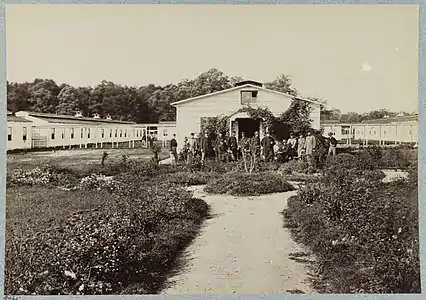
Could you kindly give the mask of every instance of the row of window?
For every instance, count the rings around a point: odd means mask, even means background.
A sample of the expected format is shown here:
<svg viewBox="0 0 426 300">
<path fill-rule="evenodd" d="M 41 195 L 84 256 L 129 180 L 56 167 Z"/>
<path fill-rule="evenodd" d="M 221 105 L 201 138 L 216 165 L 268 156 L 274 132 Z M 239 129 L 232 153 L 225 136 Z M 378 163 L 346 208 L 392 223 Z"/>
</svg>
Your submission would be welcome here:
<svg viewBox="0 0 426 300">
<path fill-rule="evenodd" d="M 23 133 L 22 137 L 23 141 L 26 141 L 27 139 L 27 127 L 23 127 Z M 12 141 L 12 127 L 8 127 L 8 141 Z"/>
<path fill-rule="evenodd" d="M 114 129 L 114 136 L 115 138 L 119 137 L 123 137 L 123 132 L 125 137 L 127 137 L 127 129 L 124 129 L 124 133 L 123 130 L 122 128 L 118 133 L 118 129 Z M 136 132 L 136 137 L 142 137 L 142 134 L 143 130 L 136 129 L 138 130 L 133 130 L 134 136 Z M 56 136 L 56 130 L 55 128 L 51 128 L 51 132 L 50 136 L 52 140 L 54 140 Z M 74 128 L 70 128 L 70 138 L 74 140 L 75 134 L 75 130 Z M 91 138 L 91 132 L 90 128 L 86 128 L 87 138 Z M 83 139 L 84 137 L 84 128 L 80 128 L 80 138 Z M 101 138 L 105 138 L 105 129 L 101 128 Z M 113 129 L 109 129 L 109 137 L 112 138 L 113 136 Z M 61 138 L 64 139 L 65 133 L 65 129 L 63 129 L 61 133 Z"/>
<path fill-rule="evenodd" d="M 27 127 L 23 127 L 23 133 L 22 137 L 23 141 L 27 141 Z M 53 141 L 56 137 L 56 129 L 52 127 L 51 131 L 50 136 Z M 8 141 L 12 141 L 12 127 L 8 127 Z M 143 131 L 138 129 L 133 131 L 134 135 L 136 132 L 136 137 L 142 137 Z M 70 132 L 70 138 L 74 140 L 75 133 L 75 129 L 71 127 Z M 61 139 L 65 139 L 65 129 L 63 129 L 61 133 Z M 105 139 L 105 129 L 101 129 L 101 137 Z M 84 129 L 82 128 L 81 127 L 80 138 L 83 139 L 84 135 Z M 87 137 L 90 138 L 91 134 L 90 128 L 87 128 Z M 112 128 L 109 131 L 109 137 L 112 138 L 113 132 Z M 115 128 L 114 137 L 118 137 L 118 130 L 116 129 Z M 120 128 L 119 137 L 123 137 L 123 130 L 121 129 Z M 124 137 L 127 137 L 127 129 L 124 129 Z"/>
<path fill-rule="evenodd" d="M 350 128 L 350 126 L 342 126 L 341 129 L 341 135 L 349 135 L 351 131 Z M 354 128 L 352 128 L 352 134 L 356 134 L 355 133 L 358 135 L 361 134 L 361 131 L 357 130 Z M 370 135 L 376 135 L 377 133 L 377 131 L 373 129 L 370 129 L 369 132 Z M 408 134 L 411 135 L 412 135 L 412 130 L 410 127 Z M 382 134 L 385 135 L 387 134 L 387 131 L 385 130 L 383 130 Z M 398 132 L 399 134 L 401 133 L 399 132 Z"/>
</svg>

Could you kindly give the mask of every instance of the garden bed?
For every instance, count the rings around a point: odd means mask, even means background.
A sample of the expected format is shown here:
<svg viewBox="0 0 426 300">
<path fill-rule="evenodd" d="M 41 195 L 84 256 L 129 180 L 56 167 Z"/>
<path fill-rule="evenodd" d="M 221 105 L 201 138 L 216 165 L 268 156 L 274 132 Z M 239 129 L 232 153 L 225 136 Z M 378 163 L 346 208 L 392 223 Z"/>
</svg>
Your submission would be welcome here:
<svg viewBox="0 0 426 300">
<path fill-rule="evenodd" d="M 236 173 L 230 173 L 208 182 L 205 188 L 206 192 L 214 194 L 227 194 L 235 196 L 255 196 L 265 194 L 290 191 L 295 189 L 292 185 L 286 181 L 284 177 L 274 172 L 263 172 L 259 173 L 246 174 Z"/>
<path fill-rule="evenodd" d="M 283 212 L 285 226 L 290 229 L 294 238 L 308 247 L 318 258 L 318 265 L 313 282 L 317 290 L 322 293 L 420 293 L 420 287 L 417 179 L 416 163 L 412 163 L 408 178 L 388 183 L 383 183 L 384 174 L 378 170 L 363 170 L 356 164 L 345 164 L 346 160 L 336 161 L 329 165 L 321 178 L 309 181 L 301 188 L 296 196 L 289 199 L 288 208 Z"/>
<path fill-rule="evenodd" d="M 147 163 L 132 163 L 124 161 L 114 165 L 109 165 L 99 169 L 110 175 L 114 175 L 114 179 L 90 172 L 82 174 L 74 170 L 53 167 L 39 168 L 35 171 L 21 171 L 8 177 L 7 200 L 7 209 L 5 294 L 37 295 L 65 295 L 115 294 L 124 293 L 151 294 L 160 291 L 165 280 L 174 267 L 176 259 L 197 234 L 202 223 L 208 214 L 208 205 L 202 200 L 193 198 L 191 194 L 175 184 L 185 182 L 172 167 L 160 167 Z M 178 182 L 169 184 L 166 180 L 150 181 L 147 185 L 145 179 L 156 176 L 161 180 L 161 171 L 167 171 Z M 65 184 L 77 185 L 81 188 L 69 191 L 57 189 Z M 199 178 L 194 173 L 192 181 Z"/>
</svg>

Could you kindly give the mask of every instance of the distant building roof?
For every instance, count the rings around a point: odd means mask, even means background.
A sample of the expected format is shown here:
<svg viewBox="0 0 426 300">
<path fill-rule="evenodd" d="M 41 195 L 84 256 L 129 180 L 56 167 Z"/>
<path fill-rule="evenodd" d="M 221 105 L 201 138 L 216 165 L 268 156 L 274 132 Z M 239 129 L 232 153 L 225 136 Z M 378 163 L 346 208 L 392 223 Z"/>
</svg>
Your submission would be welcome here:
<svg viewBox="0 0 426 300">
<path fill-rule="evenodd" d="M 134 122 L 122 121 L 118 120 L 114 120 L 100 119 L 84 117 L 78 117 L 66 115 L 62 115 L 45 113 L 31 112 L 27 112 L 29 116 L 34 117 L 36 117 L 46 121 L 50 123 L 55 123 L 68 124 L 72 123 L 95 124 L 100 124 L 104 123 L 113 124 L 137 124 Z"/>
<path fill-rule="evenodd" d="M 327 125 L 328 124 L 338 124 L 341 122 L 338 120 L 321 120 L 321 124 Z"/>
<path fill-rule="evenodd" d="M 389 117 L 385 118 L 368 120 L 364 120 L 360 123 L 365 124 L 385 124 L 394 123 L 407 122 L 411 122 L 418 121 L 418 115 L 409 115 L 405 116 Z"/>
<path fill-rule="evenodd" d="M 30 123 L 32 122 L 21 117 L 16 116 L 11 113 L 8 112 L 7 117 L 7 122 L 26 122 Z"/>
</svg>

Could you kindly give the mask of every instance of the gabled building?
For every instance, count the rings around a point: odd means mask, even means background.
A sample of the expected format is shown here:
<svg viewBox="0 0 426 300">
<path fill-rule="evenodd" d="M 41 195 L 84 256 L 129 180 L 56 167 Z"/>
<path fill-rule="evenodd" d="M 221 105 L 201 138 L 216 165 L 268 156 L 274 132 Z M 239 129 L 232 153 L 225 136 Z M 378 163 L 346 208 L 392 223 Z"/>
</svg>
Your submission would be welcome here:
<svg viewBox="0 0 426 300">
<path fill-rule="evenodd" d="M 240 138 L 242 131 L 248 136 L 252 136 L 257 130 L 262 137 L 263 133 L 261 124 L 262 120 L 254 120 L 244 113 L 233 114 L 243 107 L 250 106 L 254 108 L 264 107 L 269 109 L 274 115 L 279 116 L 289 108 L 293 100 L 308 102 L 312 108 L 311 117 L 313 129 L 320 129 L 320 103 L 310 100 L 293 96 L 283 93 L 265 88 L 262 83 L 251 81 L 238 82 L 234 87 L 228 89 L 204 95 L 187 99 L 172 103 L 172 105 L 176 107 L 177 113 L 176 125 L 177 137 L 179 148 L 182 146 L 184 138 L 192 133 L 198 134 L 201 130 L 201 123 L 207 118 L 222 115 L 229 116 L 234 114 L 231 118 L 231 122 L 229 131 L 236 131 Z"/>
</svg>

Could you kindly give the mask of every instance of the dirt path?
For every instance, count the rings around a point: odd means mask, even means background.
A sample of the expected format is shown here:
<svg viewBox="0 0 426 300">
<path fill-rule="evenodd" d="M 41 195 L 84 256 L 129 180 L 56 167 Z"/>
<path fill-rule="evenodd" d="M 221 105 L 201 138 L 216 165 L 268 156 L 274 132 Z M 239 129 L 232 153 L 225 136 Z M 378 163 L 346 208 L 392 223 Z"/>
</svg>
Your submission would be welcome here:
<svg viewBox="0 0 426 300">
<path fill-rule="evenodd" d="M 281 212 L 286 206 L 288 197 L 296 192 L 291 192 L 255 197 L 241 198 L 237 199 L 231 196 L 207 195 L 202 191 L 202 187 L 192 188 L 195 196 L 203 199 L 211 205 L 213 217 L 206 221 L 204 228 L 196 240 L 187 250 L 188 263 L 184 271 L 173 277 L 170 282 L 170 287 L 164 290 L 162 294 L 195 294 L 270 293 L 282 293 L 295 290 L 300 290 L 304 292 L 312 292 L 307 281 L 307 271 L 306 264 L 298 262 L 290 258 L 289 254 L 303 252 L 302 248 L 291 239 L 289 231 L 283 228 L 283 224 Z"/>
</svg>

